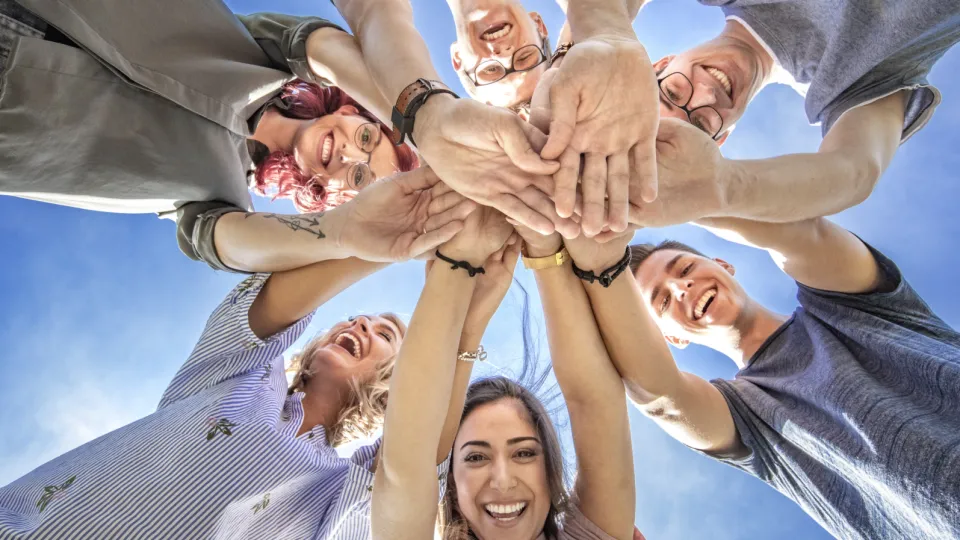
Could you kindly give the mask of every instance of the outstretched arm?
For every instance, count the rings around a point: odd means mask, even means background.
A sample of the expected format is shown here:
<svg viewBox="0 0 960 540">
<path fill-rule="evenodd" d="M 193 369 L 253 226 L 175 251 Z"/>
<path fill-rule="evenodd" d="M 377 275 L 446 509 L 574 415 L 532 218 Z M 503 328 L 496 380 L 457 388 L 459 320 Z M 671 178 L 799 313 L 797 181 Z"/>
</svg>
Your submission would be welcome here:
<svg viewBox="0 0 960 540">
<path fill-rule="evenodd" d="M 568 408 L 578 466 L 576 489 L 579 510 L 591 521 L 612 537 L 620 539 L 632 539 L 635 508 L 635 489 L 630 431 L 623 385 L 617 371 L 611 363 L 583 288 L 568 264 L 535 271 L 545 317 L 553 367 Z M 525 231 L 528 257 L 548 256 L 560 250 L 560 239 L 531 238 L 529 231 Z"/>
<path fill-rule="evenodd" d="M 783 271 L 798 282 L 813 288 L 846 293 L 862 293 L 872 291 L 880 284 L 881 274 L 878 264 L 864 243 L 853 234 L 825 218 L 820 218 L 788 223 L 769 223 L 732 218 L 712 218 L 698 221 L 697 224 L 730 241 L 766 250 Z"/>
</svg>

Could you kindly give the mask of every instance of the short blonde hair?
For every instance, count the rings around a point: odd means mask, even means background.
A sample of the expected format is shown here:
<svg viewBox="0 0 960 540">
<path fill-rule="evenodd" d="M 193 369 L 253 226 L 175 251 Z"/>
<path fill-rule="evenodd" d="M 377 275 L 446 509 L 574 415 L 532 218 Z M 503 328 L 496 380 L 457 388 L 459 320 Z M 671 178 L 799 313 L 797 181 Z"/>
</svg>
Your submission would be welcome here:
<svg viewBox="0 0 960 540">
<path fill-rule="evenodd" d="M 356 440 L 370 437 L 382 426 L 386 410 L 390 381 L 396 360 L 395 354 L 377 363 L 374 375 L 370 380 L 351 379 L 350 384 L 351 391 L 345 407 L 340 411 L 336 423 L 327 435 L 331 446 L 336 447 Z M 328 330 L 305 346 L 303 350 L 294 356 L 287 371 L 295 373 L 287 394 L 303 390 L 309 380 L 315 373 L 312 369 L 312 364 L 318 350 L 329 344 L 333 337 L 332 332 Z M 391 312 L 378 315 L 396 325 L 400 331 L 401 343 L 407 331 L 406 324 L 396 315 Z"/>
</svg>

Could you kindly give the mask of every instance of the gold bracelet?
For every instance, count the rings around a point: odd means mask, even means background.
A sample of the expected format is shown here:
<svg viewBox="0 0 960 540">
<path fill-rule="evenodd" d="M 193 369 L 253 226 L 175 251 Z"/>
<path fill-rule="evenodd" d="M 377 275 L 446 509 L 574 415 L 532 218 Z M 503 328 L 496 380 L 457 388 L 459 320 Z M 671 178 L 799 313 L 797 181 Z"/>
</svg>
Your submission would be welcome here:
<svg viewBox="0 0 960 540">
<path fill-rule="evenodd" d="M 560 251 L 552 255 L 536 258 L 530 258 L 524 255 L 522 258 L 523 262 L 525 268 L 535 270 L 543 269 L 562 266 L 570 259 L 569 253 L 565 247 L 561 247 Z"/>
</svg>

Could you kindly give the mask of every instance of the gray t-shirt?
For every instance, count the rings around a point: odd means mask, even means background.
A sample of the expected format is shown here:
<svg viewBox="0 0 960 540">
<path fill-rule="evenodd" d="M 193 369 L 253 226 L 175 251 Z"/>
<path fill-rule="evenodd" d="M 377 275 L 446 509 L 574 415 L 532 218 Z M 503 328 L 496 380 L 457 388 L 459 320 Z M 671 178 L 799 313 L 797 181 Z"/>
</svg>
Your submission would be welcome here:
<svg viewBox="0 0 960 540">
<path fill-rule="evenodd" d="M 721 7 L 725 14 L 746 24 L 769 49 L 782 67 L 802 85 L 809 85 L 805 98 L 805 110 L 810 123 L 821 123 L 824 136 L 844 111 L 904 89 L 914 88 L 905 115 L 903 142 L 926 124 L 940 100 L 940 93 L 929 84 L 926 77 L 933 65 L 960 37 L 960 0 L 699 0 L 701 4 Z"/>
<path fill-rule="evenodd" d="M 733 380 L 711 381 L 726 398 L 742 442 L 752 451 L 745 459 L 717 458 L 761 479 L 796 502 L 831 533 L 840 538 L 865 539 L 960 539 L 960 335 L 934 314 L 901 275 L 895 264 L 874 250 L 886 282 L 877 292 L 865 294 L 840 294 L 799 286 L 799 309 L 764 344 Z"/>
</svg>

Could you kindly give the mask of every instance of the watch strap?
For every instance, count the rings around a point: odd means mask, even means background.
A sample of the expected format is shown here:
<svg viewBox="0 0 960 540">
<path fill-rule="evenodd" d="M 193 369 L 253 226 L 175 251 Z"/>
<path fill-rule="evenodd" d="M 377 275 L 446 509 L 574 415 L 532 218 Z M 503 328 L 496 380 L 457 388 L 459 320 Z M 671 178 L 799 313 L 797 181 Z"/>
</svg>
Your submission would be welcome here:
<svg viewBox="0 0 960 540">
<path fill-rule="evenodd" d="M 446 93 L 456 97 L 460 97 L 443 83 L 439 81 L 433 81 L 421 78 L 408 85 L 400 94 L 391 115 L 393 127 L 390 138 L 395 145 L 401 145 L 407 137 L 415 144 L 412 136 L 415 118 L 417 112 L 430 96 L 441 93 Z"/>
<path fill-rule="evenodd" d="M 537 270 L 555 267 L 563 266 L 566 262 L 570 260 L 569 254 L 566 248 L 562 247 L 557 253 L 545 257 L 531 258 L 524 255 L 522 258 L 524 267 L 528 269 Z"/>
</svg>

